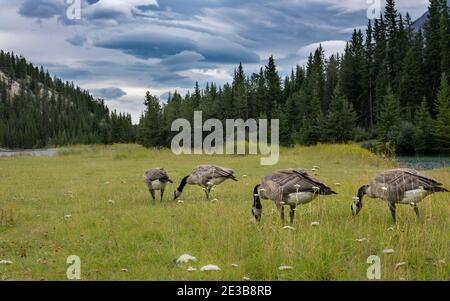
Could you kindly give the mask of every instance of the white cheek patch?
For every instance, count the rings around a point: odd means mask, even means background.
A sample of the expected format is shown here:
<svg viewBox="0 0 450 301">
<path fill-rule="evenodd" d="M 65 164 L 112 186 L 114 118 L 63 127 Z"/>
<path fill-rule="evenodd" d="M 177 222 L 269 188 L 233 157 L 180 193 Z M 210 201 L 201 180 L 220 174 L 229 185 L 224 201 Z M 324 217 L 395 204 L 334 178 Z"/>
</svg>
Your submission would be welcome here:
<svg viewBox="0 0 450 301">
<path fill-rule="evenodd" d="M 351 207 L 352 209 L 353 214 L 356 214 L 357 212 L 357 207 L 355 203 L 352 203 Z"/>
</svg>

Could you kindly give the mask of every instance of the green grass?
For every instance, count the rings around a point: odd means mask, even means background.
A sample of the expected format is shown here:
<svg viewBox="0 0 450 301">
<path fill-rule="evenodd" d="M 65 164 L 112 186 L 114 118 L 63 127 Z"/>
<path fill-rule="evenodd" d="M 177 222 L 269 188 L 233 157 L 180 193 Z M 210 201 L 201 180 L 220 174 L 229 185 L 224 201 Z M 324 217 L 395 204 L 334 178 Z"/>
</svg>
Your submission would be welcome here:
<svg viewBox="0 0 450 301">
<path fill-rule="evenodd" d="M 356 146 L 323 145 L 307 148 L 283 149 L 278 166 L 259 166 L 259 156 L 175 156 L 168 150 L 149 150 L 133 145 L 113 145 L 115 146 L 73 147 L 54 157 L 28 157 L 0 158 L 0 260 L 12 260 L 13 265 L 0 265 L 0 280 L 66 280 L 67 256 L 74 254 L 81 258 L 81 275 L 84 280 L 240 280 L 245 276 L 255 280 L 366 280 L 367 256 L 378 254 L 381 258 L 383 280 L 449 280 L 449 194 L 435 194 L 420 204 L 423 221 L 418 223 L 410 206 L 398 206 L 398 224 L 392 232 L 388 230 L 392 225 L 389 209 L 382 201 L 366 199 L 361 214 L 355 218 L 351 217 L 350 203 L 358 188 L 381 170 L 394 167 L 393 163 L 382 159 Z M 318 177 L 339 192 L 338 196 L 322 197 L 298 209 L 294 231 L 283 230 L 273 203 L 263 200 L 264 211 L 262 221 L 259 225 L 251 222 L 252 189 L 264 175 L 276 169 L 291 167 L 304 167 L 309 169 L 316 164 L 321 167 Z M 217 203 L 207 203 L 200 187 L 188 186 L 182 196 L 183 205 L 172 201 L 172 191 L 178 183 L 168 186 L 164 202 L 153 205 L 143 180 L 143 172 L 150 167 L 164 167 L 176 182 L 191 171 L 194 166 L 203 163 L 215 163 L 235 169 L 240 182 L 228 181 L 216 188 L 212 196 L 219 199 Z M 425 172 L 450 187 L 450 169 Z M 200 267 L 207 264 L 216 264 L 222 268 L 219 272 L 186 272 L 188 266 Z M 172 261 L 185 253 L 198 257 L 198 262 L 177 267 Z M 290 265 L 294 270 L 279 272 L 280 265 Z M 396 253 L 389 255 L 382 254 L 385 248 L 393 248 Z M 310 227 L 312 221 L 320 221 L 320 227 Z M 355 242 L 356 238 L 368 238 L 368 242 Z M 406 266 L 395 268 L 398 262 L 407 262 Z M 231 268 L 232 263 L 239 264 L 238 268 Z M 65 215 L 72 215 L 72 219 L 65 219 Z"/>
</svg>

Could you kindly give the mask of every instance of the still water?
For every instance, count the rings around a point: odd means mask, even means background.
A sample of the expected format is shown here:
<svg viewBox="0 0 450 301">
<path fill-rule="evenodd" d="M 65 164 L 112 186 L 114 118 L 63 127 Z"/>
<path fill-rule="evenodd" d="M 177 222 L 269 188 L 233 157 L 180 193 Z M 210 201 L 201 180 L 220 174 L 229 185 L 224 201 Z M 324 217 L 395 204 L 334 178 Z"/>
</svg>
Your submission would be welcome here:
<svg viewBox="0 0 450 301">
<path fill-rule="evenodd" d="M 427 170 L 432 169 L 445 168 L 450 167 L 450 156 L 442 156 L 444 157 L 438 156 L 397 156 L 397 161 L 401 167 L 405 167 L 412 168 L 420 170 Z"/>
<path fill-rule="evenodd" d="M 421 170 L 425 170 L 450 167 L 450 156 L 401 156 L 397 157 L 398 164 L 402 167 L 406 167 Z M 0 157 L 28 156 L 52 156 L 57 155 L 60 151 L 53 149 L 30 150 L 14 151 L 8 151 L 0 149 Z"/>
<path fill-rule="evenodd" d="M 6 151 L 0 150 L 0 157 L 5 157 L 24 156 L 52 156 L 57 155 L 59 151 L 58 150 L 50 149 L 43 149 L 41 150 L 31 150 L 11 151 Z"/>
</svg>

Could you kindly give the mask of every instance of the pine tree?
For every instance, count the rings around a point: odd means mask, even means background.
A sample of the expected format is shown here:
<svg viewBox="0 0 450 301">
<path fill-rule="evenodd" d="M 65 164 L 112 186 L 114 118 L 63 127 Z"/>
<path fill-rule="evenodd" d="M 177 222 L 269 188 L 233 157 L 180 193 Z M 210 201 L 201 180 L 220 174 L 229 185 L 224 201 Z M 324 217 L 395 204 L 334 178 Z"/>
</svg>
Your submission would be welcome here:
<svg viewBox="0 0 450 301">
<path fill-rule="evenodd" d="M 388 84 L 386 95 L 384 98 L 384 102 L 381 108 L 378 125 L 378 131 L 379 139 L 384 142 L 387 142 L 391 141 L 389 135 L 392 130 L 399 125 L 401 118 L 400 119 L 401 114 L 399 101 L 392 91 L 392 87 Z"/>
<path fill-rule="evenodd" d="M 144 104 L 146 108 L 145 112 L 141 119 L 139 127 L 139 139 L 142 144 L 146 147 L 155 147 L 160 146 L 162 142 L 160 134 L 160 129 L 162 124 L 161 119 L 161 108 L 159 103 L 159 99 L 155 96 L 151 95 L 148 91 L 145 98 Z"/>
<path fill-rule="evenodd" d="M 386 64 L 388 79 L 390 83 L 394 83 L 393 88 L 396 88 L 395 80 L 397 67 L 396 68 L 398 46 L 399 48 L 397 19 L 398 15 L 395 6 L 395 0 L 386 0 L 385 15 L 386 37 L 387 44 L 386 45 Z"/>
<path fill-rule="evenodd" d="M 331 56 L 326 67 L 326 74 L 325 85 L 324 89 L 325 89 L 324 93 L 323 108 L 322 107 L 323 112 L 328 112 L 334 92 L 338 83 L 339 79 L 339 62 L 336 55 L 331 55 Z"/>
<path fill-rule="evenodd" d="M 324 122 L 325 130 L 325 135 L 326 141 L 341 143 L 345 143 L 352 139 L 352 132 L 356 125 L 356 121 L 357 117 L 352 105 L 341 91 L 340 87 L 338 86 L 335 91 L 331 104 L 330 111 L 327 116 Z"/>
<path fill-rule="evenodd" d="M 417 131 L 416 130 L 416 135 L 414 138 L 416 152 L 420 153 L 424 153 L 429 150 L 430 146 L 434 144 L 432 137 L 433 131 L 432 121 L 433 121 L 429 112 L 427 101 L 424 97 L 420 106 L 416 112 L 414 118 Z"/>
<path fill-rule="evenodd" d="M 239 118 L 244 120 L 248 119 L 248 115 L 247 104 L 248 104 L 246 86 L 246 80 L 243 68 L 242 63 L 240 63 L 238 68 L 235 72 L 232 86 L 233 92 L 233 102 L 232 100 L 234 110 L 233 114 L 233 118 L 237 119 Z"/>
<path fill-rule="evenodd" d="M 433 107 L 433 100 L 436 98 L 438 88 L 441 74 L 441 41 L 440 22 L 441 16 L 440 7 L 441 5 L 440 0 L 430 0 L 430 3 L 428 11 L 428 18 L 424 30 L 425 28 L 424 34 L 426 42 L 424 53 L 424 64 L 425 68 L 424 72 L 424 76 L 427 87 L 427 98 L 429 102 L 429 106 Z M 436 115 L 434 108 L 432 110 L 432 116 Z"/>
<path fill-rule="evenodd" d="M 447 77 L 444 72 L 441 77 L 441 81 L 439 90 L 435 104 L 437 115 L 436 113 L 436 118 L 433 131 L 434 132 L 434 136 L 441 150 L 450 150 L 450 90 Z"/>
<path fill-rule="evenodd" d="M 281 99 L 282 93 L 280 79 L 276 66 L 275 61 L 273 56 L 270 56 L 269 61 L 265 68 L 265 73 L 264 73 L 266 81 L 267 87 L 267 92 L 265 104 L 264 108 L 268 119 L 272 119 L 272 110 L 275 109 L 278 104 L 281 104 Z"/>
<path fill-rule="evenodd" d="M 450 74 L 450 23 L 449 8 L 447 4 L 447 0 L 441 0 L 441 10 L 442 14 L 440 20 L 440 35 L 441 41 L 440 39 L 441 55 L 441 72 L 448 74 Z"/>
<path fill-rule="evenodd" d="M 375 50 L 373 40 L 373 30 L 371 21 L 369 19 L 366 33 L 365 50 L 365 70 L 364 89 L 365 93 L 364 97 L 365 101 L 363 106 L 367 108 L 366 111 L 368 115 L 364 123 L 369 126 L 372 130 L 374 126 L 374 113 L 375 79 L 374 56 Z"/>
<path fill-rule="evenodd" d="M 408 51 L 402 63 L 402 72 L 400 78 L 399 89 L 400 101 L 406 117 L 410 120 L 413 118 L 412 114 L 420 104 L 420 101 L 424 95 L 423 82 L 423 64 L 422 60 L 423 52 L 423 43 L 421 31 L 419 31 L 416 36 L 413 46 Z"/>
<path fill-rule="evenodd" d="M 386 92 L 388 83 L 386 65 L 385 61 L 386 55 L 386 37 L 384 20 L 381 14 L 379 19 L 375 19 L 374 30 L 375 49 L 374 50 L 374 68 L 375 88 L 374 86 L 375 92 L 374 103 L 373 108 L 374 116 L 378 115 Z"/>
</svg>

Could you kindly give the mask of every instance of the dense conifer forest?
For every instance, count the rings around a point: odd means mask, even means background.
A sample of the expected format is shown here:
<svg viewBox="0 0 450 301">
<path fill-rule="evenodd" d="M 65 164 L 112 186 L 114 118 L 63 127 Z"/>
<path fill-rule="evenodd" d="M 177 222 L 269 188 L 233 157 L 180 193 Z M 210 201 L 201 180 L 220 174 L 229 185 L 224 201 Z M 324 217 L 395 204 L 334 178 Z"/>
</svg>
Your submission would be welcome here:
<svg viewBox="0 0 450 301">
<path fill-rule="evenodd" d="M 280 143 L 287 146 L 295 144 L 312 145 L 319 143 L 344 143 L 355 140 L 374 151 L 404 153 L 450 153 L 450 20 L 447 0 L 430 0 L 428 18 L 423 27 L 415 26 L 408 13 L 404 16 L 397 11 L 394 0 L 387 0 L 384 12 L 376 20 L 369 20 L 365 31 L 355 29 L 343 53 L 326 57 L 321 46 L 309 56 L 306 65 L 294 67 L 288 76 L 281 78 L 273 57 L 256 73 L 246 75 L 242 63 L 235 69 L 233 81 L 222 86 L 211 82 L 202 87 L 197 83 L 193 91 L 185 96 L 173 91 L 165 104 L 149 93 L 145 96 L 145 109 L 138 125 L 133 126 L 130 115 L 109 111 L 103 100 L 96 100 L 87 91 L 49 75 L 43 68 L 36 67 L 12 53 L 0 52 L 0 147 L 13 148 L 30 148 L 76 144 L 137 142 L 147 147 L 168 147 L 175 132 L 171 132 L 171 122 L 178 118 L 193 119 L 193 111 L 203 111 L 203 119 L 216 118 L 220 120 L 257 118 L 280 119 Z"/>
<path fill-rule="evenodd" d="M 43 68 L 36 67 L 29 63 L 25 59 L 14 54 L 0 51 L 0 147 L 18 149 L 41 148 L 49 146 L 60 146 L 70 144 L 83 144 L 125 142 L 131 142 L 135 140 L 135 128 L 132 124 L 130 115 L 109 111 L 103 100 L 97 100 L 92 97 L 89 92 L 77 87 L 72 83 L 64 82 L 60 79 L 51 77 Z"/>
<path fill-rule="evenodd" d="M 274 58 L 270 57 L 267 64 L 257 73 L 246 75 L 242 64 L 235 70 L 233 82 L 220 87 L 211 82 L 201 89 L 197 83 L 192 93 L 182 96 L 176 91 L 171 94 L 167 104 L 161 105 L 157 98 L 147 93 L 145 103 L 147 110 L 141 117 L 137 141 L 147 146 L 169 146 L 174 133 L 170 131 L 171 122 L 177 118 L 185 118 L 192 121 L 194 110 L 202 110 L 204 119 L 211 118 L 225 119 L 280 118 L 280 142 L 284 145 L 300 144 L 311 145 L 318 143 L 344 143 L 352 140 L 362 142 L 366 147 L 383 152 L 414 153 L 448 152 L 450 148 L 450 130 L 449 79 L 446 75 L 450 74 L 450 23 L 447 4 L 447 0 L 430 0 L 428 19 L 423 28 L 416 28 L 408 13 L 404 16 L 397 12 L 394 0 L 387 0 L 384 12 L 378 19 L 369 20 L 365 31 L 355 30 L 343 53 L 325 57 L 321 46 L 310 55 L 306 66 L 295 66 L 290 75 L 282 79 L 277 70 Z"/>
</svg>

